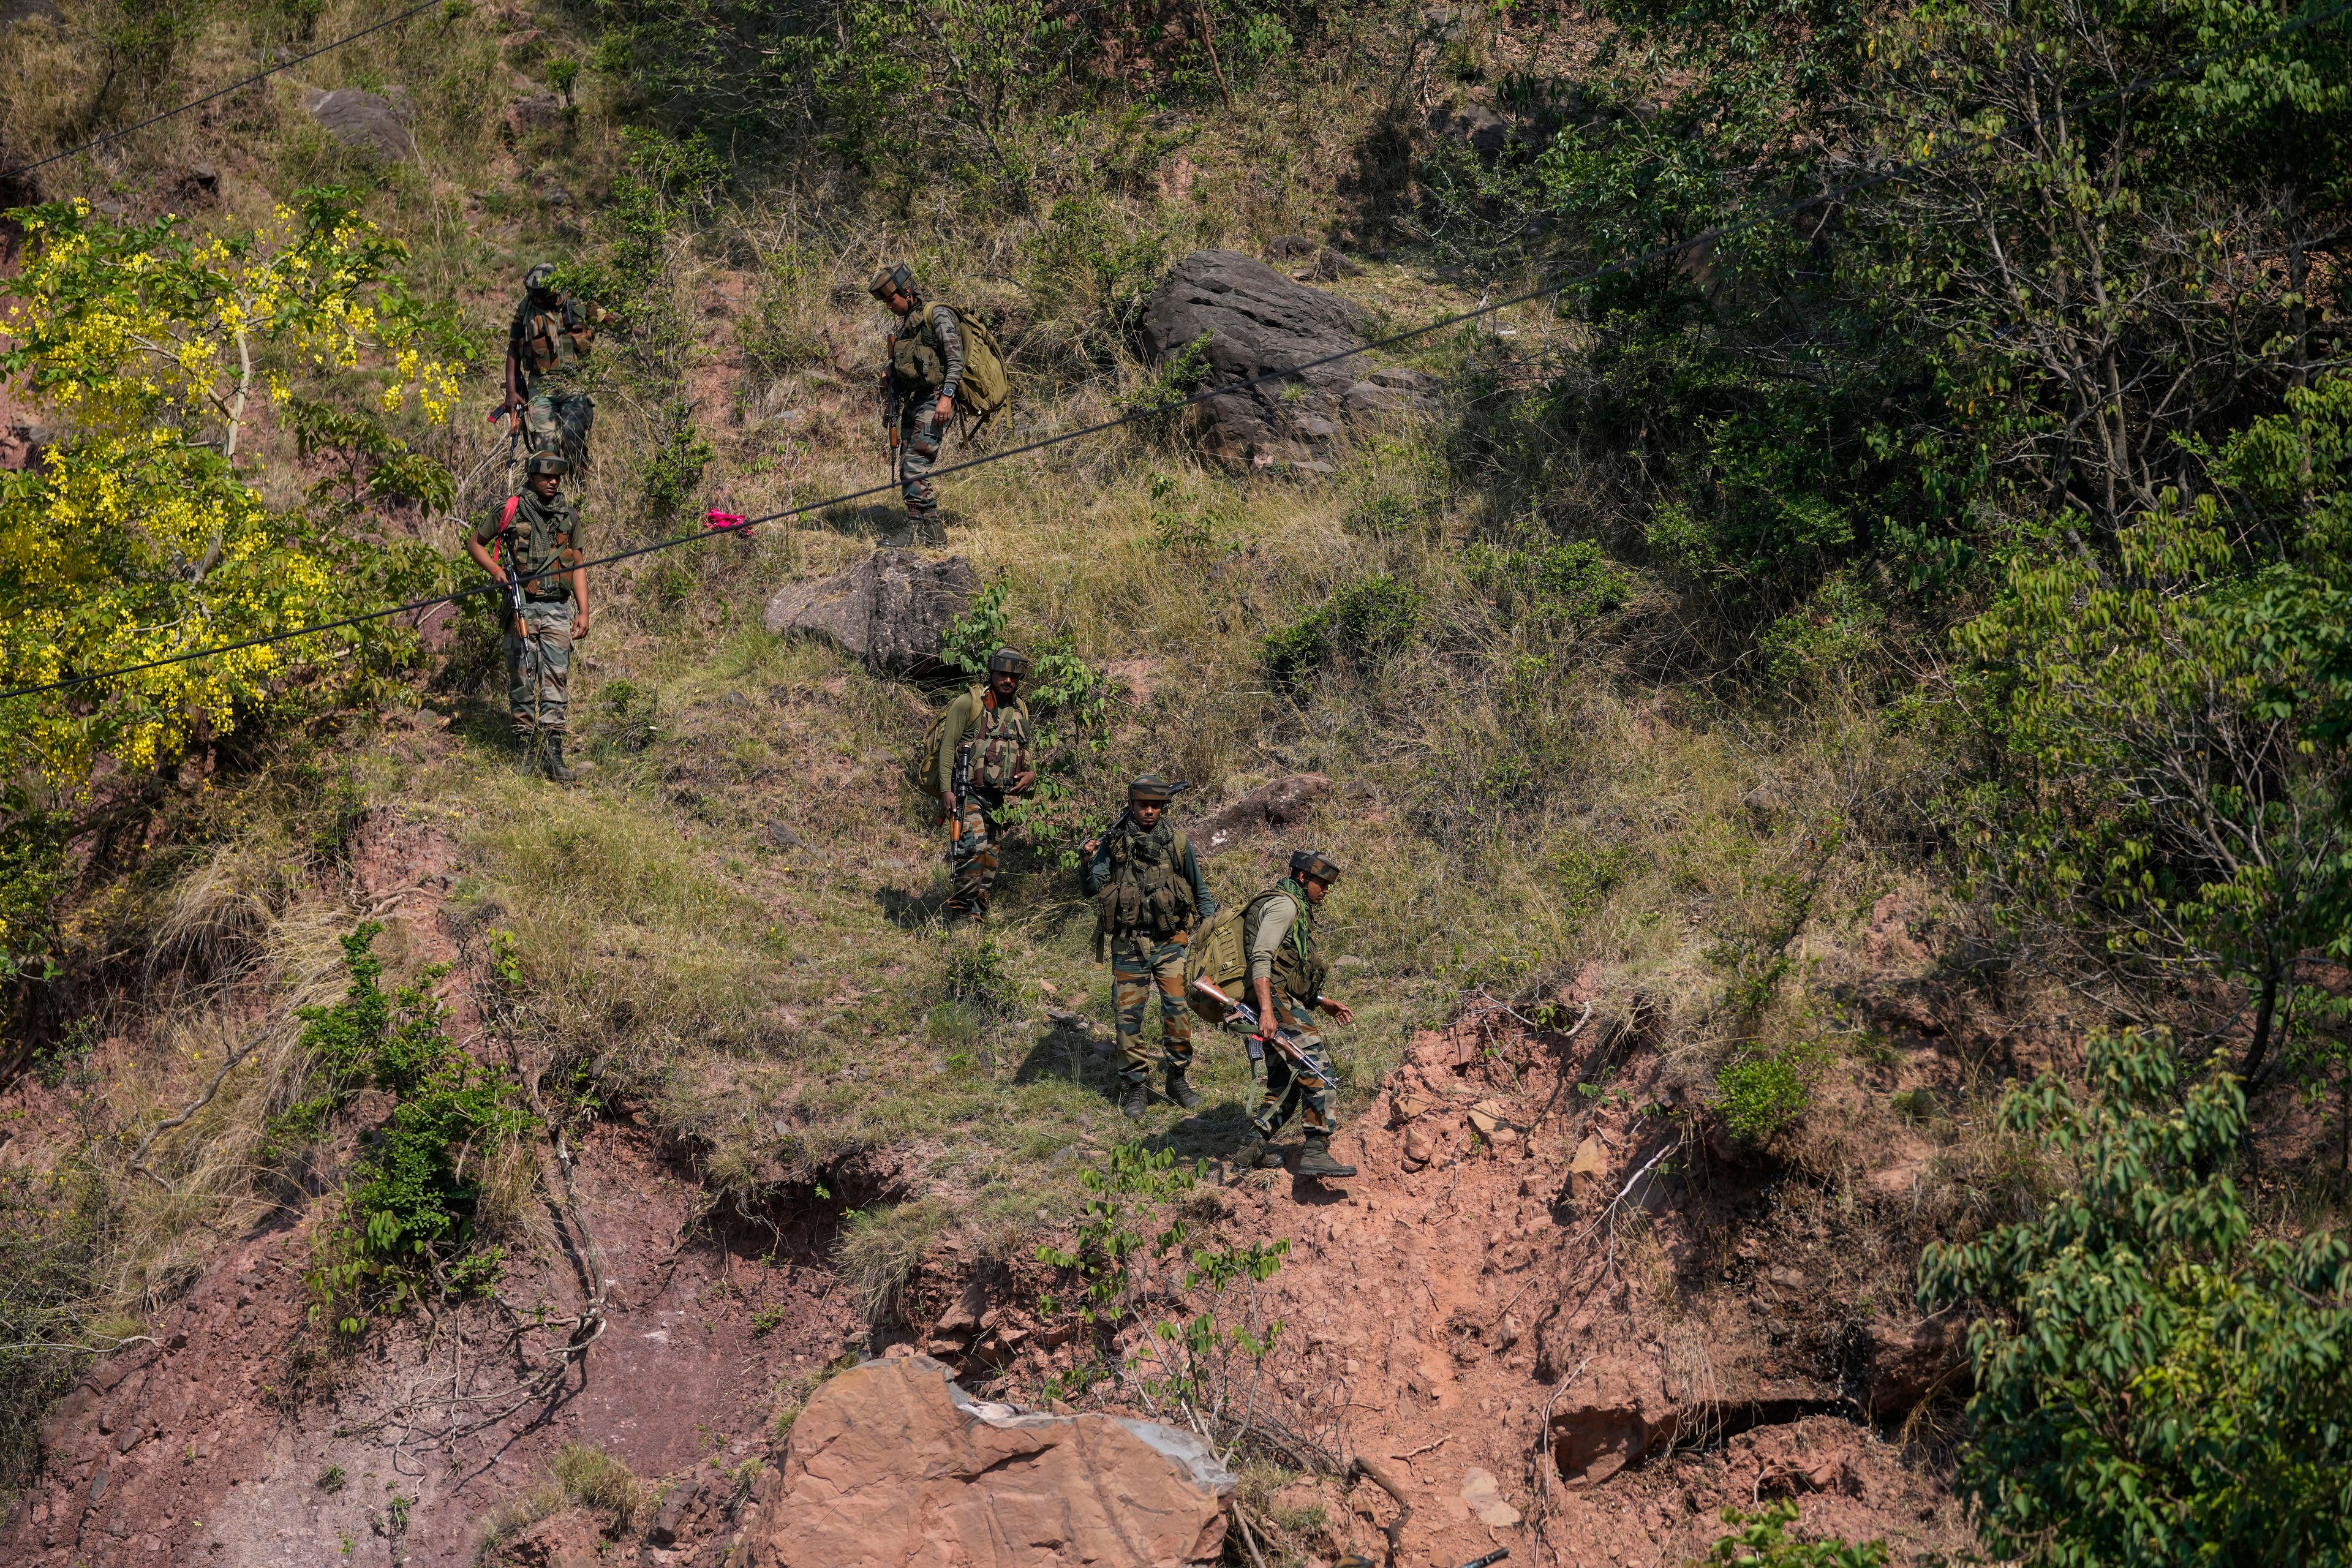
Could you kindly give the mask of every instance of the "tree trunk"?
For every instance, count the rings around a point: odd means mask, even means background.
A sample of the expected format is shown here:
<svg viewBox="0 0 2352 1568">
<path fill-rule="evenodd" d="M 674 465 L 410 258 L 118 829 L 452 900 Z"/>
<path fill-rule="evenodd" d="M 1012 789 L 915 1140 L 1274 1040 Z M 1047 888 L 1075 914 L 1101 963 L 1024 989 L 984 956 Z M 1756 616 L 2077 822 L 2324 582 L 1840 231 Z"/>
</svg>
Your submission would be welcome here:
<svg viewBox="0 0 2352 1568">
<path fill-rule="evenodd" d="M 2240 1076 L 2251 1087 L 2257 1081 L 2264 1061 L 2275 1016 L 2280 967 L 2273 962 L 2266 964 L 2263 975 L 2252 1038 Z"/>
</svg>

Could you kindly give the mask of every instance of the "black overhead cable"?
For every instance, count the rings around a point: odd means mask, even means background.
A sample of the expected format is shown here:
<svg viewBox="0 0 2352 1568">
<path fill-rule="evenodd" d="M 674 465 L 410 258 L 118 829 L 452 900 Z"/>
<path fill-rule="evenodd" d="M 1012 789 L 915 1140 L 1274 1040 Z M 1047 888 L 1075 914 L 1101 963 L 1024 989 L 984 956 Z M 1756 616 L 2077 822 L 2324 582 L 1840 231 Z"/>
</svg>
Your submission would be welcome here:
<svg viewBox="0 0 2352 1568">
<path fill-rule="evenodd" d="M 209 102 L 395 24 L 442 5 L 446 0 L 424 0 L 424 3 L 300 55 L 278 63 L 221 89 L 153 116 L 37 161 L 0 173 L 0 180 L 12 179 L 96 148 Z"/>
<path fill-rule="evenodd" d="M 1199 391 L 1177 402 L 1131 410 L 1117 416 L 930 470 L 932 478 L 964 471 L 1085 438 L 1143 420 L 1160 418 L 1198 404 L 1302 374 L 1308 371 L 1406 342 L 1595 282 L 1895 180 L 1937 157 L 1933 150 L 1815 195 L 1793 200 L 1499 300 L 1492 301 L 1315 359 Z M 33 696 L 428 609 L 501 589 L 496 581 L 285 632 L 262 636 L 116 668 L 0 691 L 0 701 Z M 896 481 L 838 494 L 730 524 L 684 534 L 524 578 L 528 583 L 651 554 L 764 523 L 793 518 L 900 489 Z M 2273 40 L 2352 13 L 2352 0 L 2336 5 L 2290 20 L 2244 43 L 2191 58 L 2172 68 L 2071 103 L 2063 112 L 2074 113 L 2193 72 Z M 2038 129 L 2046 116 L 2022 122 L 2021 130 Z"/>
</svg>

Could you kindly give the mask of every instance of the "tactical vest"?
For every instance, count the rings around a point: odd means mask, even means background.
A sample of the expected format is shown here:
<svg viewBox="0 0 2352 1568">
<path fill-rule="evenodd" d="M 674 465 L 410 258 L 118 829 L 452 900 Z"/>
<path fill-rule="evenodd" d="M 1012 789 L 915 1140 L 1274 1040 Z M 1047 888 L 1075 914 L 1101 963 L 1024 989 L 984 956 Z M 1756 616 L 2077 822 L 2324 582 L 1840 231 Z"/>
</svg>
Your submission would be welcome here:
<svg viewBox="0 0 2352 1568">
<path fill-rule="evenodd" d="M 1183 835 L 1175 831 L 1163 820 L 1147 834 L 1129 827 L 1111 838 L 1108 845 L 1109 874 L 1099 896 L 1099 925 L 1110 937 L 1142 936 L 1159 943 L 1192 928 L 1197 916 L 1192 883 L 1183 869 L 1189 847 Z"/>
<path fill-rule="evenodd" d="M 604 315 L 599 308 L 568 297 L 554 307 L 541 310 L 526 303 L 524 361 L 533 376 L 579 369 L 593 346 L 596 322 Z"/>
<path fill-rule="evenodd" d="M 1296 879 L 1286 878 L 1279 883 L 1254 896 L 1245 906 L 1243 920 L 1245 948 L 1255 949 L 1257 929 L 1265 916 L 1265 902 L 1276 895 L 1286 895 L 1297 904 L 1297 913 L 1290 931 L 1275 955 L 1270 980 L 1275 990 L 1310 1010 L 1320 996 L 1328 970 L 1314 952 L 1312 936 L 1313 905 Z"/>
<path fill-rule="evenodd" d="M 893 336 L 889 350 L 891 374 L 903 397 L 917 399 L 936 395 L 945 384 L 946 361 L 931 315 L 935 307 L 926 302 L 914 314 L 918 324 Z"/>
<path fill-rule="evenodd" d="M 998 795 L 1007 792 L 1020 774 L 1030 771 L 1030 719 L 1024 703 L 1016 699 L 1011 709 L 989 706 L 982 698 L 974 698 L 972 717 L 960 744 L 967 750 L 969 787 Z"/>
<path fill-rule="evenodd" d="M 570 599 L 572 591 L 566 573 L 582 559 L 576 545 L 577 514 L 569 502 L 560 497 L 551 504 L 527 489 L 513 499 L 496 537 L 506 547 L 509 571 L 530 579 L 523 590 L 529 599 Z"/>
</svg>

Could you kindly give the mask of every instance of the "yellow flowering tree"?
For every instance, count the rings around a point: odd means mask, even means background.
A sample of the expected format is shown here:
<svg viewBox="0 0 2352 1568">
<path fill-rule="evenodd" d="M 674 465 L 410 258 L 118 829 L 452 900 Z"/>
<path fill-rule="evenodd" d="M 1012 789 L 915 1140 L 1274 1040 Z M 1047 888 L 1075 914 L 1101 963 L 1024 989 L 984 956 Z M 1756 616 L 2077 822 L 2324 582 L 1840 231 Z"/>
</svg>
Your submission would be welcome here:
<svg viewBox="0 0 2352 1568">
<path fill-rule="evenodd" d="M 369 400 L 388 414 L 415 403 L 428 421 L 449 418 L 466 352 L 448 320 L 409 296 L 392 270 L 404 249 L 362 217 L 344 192 L 310 192 L 255 232 L 194 235 L 171 217 L 145 226 L 109 223 L 78 201 L 16 212 L 27 237 L 22 270 L 0 285 L 1 369 L 53 416 L 60 434 L 35 469 L 0 479 L 0 679 L 8 689 L 44 684 L 315 625 L 381 602 L 373 595 L 428 570 L 428 551 L 402 563 L 341 516 L 272 508 L 251 481 L 252 423 L 267 406 L 292 414 L 298 385 L 369 379 Z M 10 780 L 37 775 L 72 793 L 101 753 L 135 771 L 165 764 L 200 733 L 218 734 L 331 672 L 380 669 L 399 634 L 378 625 L 172 664 L 63 690 L 0 700 L 0 742 Z M 411 499 L 432 499 L 424 464 L 397 463 Z"/>
</svg>

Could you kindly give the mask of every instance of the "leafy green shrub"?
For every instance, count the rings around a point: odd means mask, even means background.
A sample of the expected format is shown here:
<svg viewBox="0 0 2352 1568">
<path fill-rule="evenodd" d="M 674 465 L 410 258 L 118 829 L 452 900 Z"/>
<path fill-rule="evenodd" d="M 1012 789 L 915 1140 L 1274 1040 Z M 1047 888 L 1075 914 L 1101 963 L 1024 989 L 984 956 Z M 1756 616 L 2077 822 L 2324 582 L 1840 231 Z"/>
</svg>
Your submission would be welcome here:
<svg viewBox="0 0 2352 1568">
<path fill-rule="evenodd" d="M 1008 587 L 1000 582 L 982 590 L 964 615 L 958 618 L 942 639 L 940 662 L 971 680 L 984 679 L 989 657 L 1007 640 L 1011 617 L 1005 607 Z"/>
<path fill-rule="evenodd" d="M 1339 587 L 1322 604 L 1263 640 L 1262 661 L 1271 680 L 1294 692 L 1333 658 L 1344 658 L 1360 673 L 1368 673 L 1387 658 L 1409 646 L 1423 624 L 1427 606 L 1422 591 L 1384 572 Z"/>
<path fill-rule="evenodd" d="M 1707 1563 L 1729 1568 L 1882 1568 L 1888 1561 L 1887 1548 L 1880 1542 L 1854 1544 L 1834 1539 L 1813 1542 L 1790 1541 L 1786 1528 L 1799 1520 L 1800 1509 L 1793 1500 L 1779 1500 L 1752 1513 L 1727 1508 L 1720 1517 L 1734 1529 L 1711 1545 Z"/>
<path fill-rule="evenodd" d="M 667 405 L 662 413 L 666 428 L 656 449 L 646 459 L 640 477 L 646 510 L 656 524 L 677 518 L 691 502 L 715 450 L 693 425 L 691 405 L 680 399 Z"/>
<path fill-rule="evenodd" d="M 1113 400 L 1122 413 L 1150 416 L 1152 426 L 1165 433 L 1173 416 L 1208 384 L 1211 368 L 1209 357 L 1210 334 L 1205 332 L 1170 355 L 1139 387 Z"/>
<path fill-rule="evenodd" d="M 303 1042 L 315 1073 L 315 1091 L 272 1121 L 272 1142 L 315 1134 L 360 1087 L 371 1084 L 394 1097 L 394 1110 L 375 1142 L 356 1159 L 341 1192 L 341 1214 L 319 1239 L 319 1261 L 308 1276 L 315 1319 L 330 1320 L 343 1335 L 358 1335 L 374 1312 L 395 1312 L 428 1293 L 448 1300 L 480 1294 L 494 1287 L 502 1270 L 502 1249 L 473 1250 L 473 1226 L 484 1168 L 499 1148 L 536 1126 L 509 1078 L 478 1066 L 444 1032 L 448 1012 L 425 988 L 447 971 L 436 965 L 387 998 L 377 984 L 383 967 L 371 947 L 382 927 L 370 921 L 343 940 L 351 983 L 344 999 L 331 1007 L 305 1009 Z"/>
<path fill-rule="evenodd" d="M 1920 1300 L 1981 1310 L 1970 1338 L 1977 1388 L 1968 1405 L 1978 1436 L 1963 1455 L 1959 1479 L 1994 1554 L 2069 1564 L 2159 1563 L 2342 1563 L 2352 1551 L 2352 1253 L 2339 1229 L 2322 1228 L 2295 1240 L 2261 1237 L 2228 1172 L 2247 1131 L 2240 1082 L 2215 1064 L 2190 1079 L 2168 1036 L 2131 1031 L 2091 1042 L 2086 1099 L 2051 1075 L 2005 1095 L 2000 1126 L 2072 1159 L 2076 1183 L 2037 1216 L 1963 1245 L 1930 1245 L 1921 1260 Z"/>
<path fill-rule="evenodd" d="M 1592 541 L 1577 540 L 1525 549 L 1500 548 L 1476 542 L 1465 548 L 1464 564 L 1473 586 L 1505 614 L 1539 622 L 1581 622 L 1619 608 L 1631 597 L 1633 579 Z"/>
<path fill-rule="evenodd" d="M 1749 1047 L 1719 1068 L 1716 1075 L 1717 1108 L 1732 1137 L 1741 1142 L 1759 1145 L 1796 1122 L 1809 1106 L 1826 1053 L 1819 1042 L 1803 1042 L 1778 1048 Z"/>
</svg>

